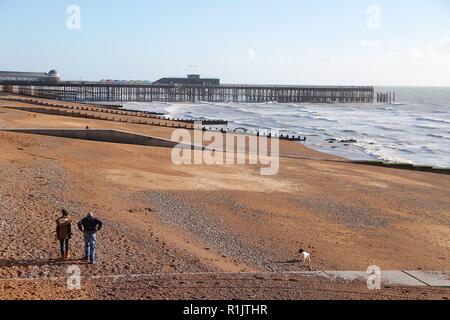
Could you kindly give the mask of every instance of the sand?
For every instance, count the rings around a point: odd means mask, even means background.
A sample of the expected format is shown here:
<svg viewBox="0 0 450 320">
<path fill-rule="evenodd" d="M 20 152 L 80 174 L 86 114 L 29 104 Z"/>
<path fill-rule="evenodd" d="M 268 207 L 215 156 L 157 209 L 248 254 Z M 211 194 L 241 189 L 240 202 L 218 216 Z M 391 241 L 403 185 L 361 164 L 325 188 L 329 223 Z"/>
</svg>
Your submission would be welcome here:
<svg viewBox="0 0 450 320">
<path fill-rule="evenodd" d="M 369 265 L 378 265 L 384 270 L 448 270 L 450 263 L 450 176 L 360 165 L 322 160 L 341 160 L 307 148 L 296 142 L 281 142 L 281 155 L 297 155 L 307 159 L 281 158 L 279 175 L 261 177 L 258 166 L 177 166 L 171 163 L 171 149 L 106 143 L 0 132 L 0 258 L 0 299 L 7 299 L 348 299 L 441 299 L 450 297 L 449 289 L 388 286 L 378 292 L 369 291 L 361 282 L 331 282 L 327 279 L 285 274 L 290 271 L 313 270 L 366 270 Z M 76 231 L 73 243 L 73 259 L 66 262 L 57 261 L 58 249 L 54 234 L 54 221 L 62 207 L 68 208 L 77 222 L 89 210 L 104 220 L 105 227 L 99 235 L 98 264 L 94 266 L 84 265 L 79 259 L 83 254 L 82 235 Z M 121 123 L 28 113 L 5 108 L 21 103 L 0 100 L 0 128 L 82 128 L 88 125 L 92 128 L 111 128 L 168 138 L 172 129 Z M 66 267 L 72 264 L 79 265 L 84 278 L 81 290 L 68 290 L 65 285 Z M 301 246 L 311 252 L 313 260 L 309 266 L 298 263 L 296 253 Z M 118 275 L 142 275 L 135 278 L 113 278 Z"/>
</svg>

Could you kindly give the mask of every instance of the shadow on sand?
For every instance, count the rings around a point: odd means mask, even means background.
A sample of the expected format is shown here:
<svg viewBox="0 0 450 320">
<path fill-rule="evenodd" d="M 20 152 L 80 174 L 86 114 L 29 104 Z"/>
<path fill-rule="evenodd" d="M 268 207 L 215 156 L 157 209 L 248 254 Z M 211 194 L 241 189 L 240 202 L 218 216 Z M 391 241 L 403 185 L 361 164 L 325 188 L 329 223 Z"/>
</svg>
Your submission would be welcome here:
<svg viewBox="0 0 450 320">
<path fill-rule="evenodd" d="M 275 263 L 282 264 L 293 264 L 302 263 L 302 261 L 298 259 L 292 259 L 294 260 L 282 261 L 278 261 Z"/>
<path fill-rule="evenodd" d="M 38 267 L 51 266 L 60 266 L 76 264 L 84 263 L 85 261 L 82 259 L 70 259 L 66 260 L 58 259 L 53 259 L 31 260 L 22 260 L 4 259 L 0 259 L 0 267 L 6 268 L 11 267 L 30 267 L 34 266 Z"/>
</svg>

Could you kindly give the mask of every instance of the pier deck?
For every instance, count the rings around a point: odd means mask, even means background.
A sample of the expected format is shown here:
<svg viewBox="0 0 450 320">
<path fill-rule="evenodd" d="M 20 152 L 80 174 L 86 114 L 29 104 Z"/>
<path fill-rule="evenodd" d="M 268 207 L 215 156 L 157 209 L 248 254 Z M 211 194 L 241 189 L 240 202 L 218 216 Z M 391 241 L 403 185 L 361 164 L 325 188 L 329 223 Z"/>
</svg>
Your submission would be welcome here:
<svg viewBox="0 0 450 320">
<path fill-rule="evenodd" d="M 285 86 L 263 85 L 229 85 L 225 84 L 217 85 L 169 85 L 153 84 L 147 85 L 125 84 L 112 84 L 97 82 L 78 82 L 62 81 L 54 84 L 44 83 L 12 83 L 0 82 L 0 91 L 3 91 L 42 98 L 54 99 L 66 101 L 96 101 L 151 102 L 155 101 L 168 102 L 244 102 L 248 103 L 267 102 L 291 103 L 374 103 L 374 88 L 370 86 Z"/>
</svg>

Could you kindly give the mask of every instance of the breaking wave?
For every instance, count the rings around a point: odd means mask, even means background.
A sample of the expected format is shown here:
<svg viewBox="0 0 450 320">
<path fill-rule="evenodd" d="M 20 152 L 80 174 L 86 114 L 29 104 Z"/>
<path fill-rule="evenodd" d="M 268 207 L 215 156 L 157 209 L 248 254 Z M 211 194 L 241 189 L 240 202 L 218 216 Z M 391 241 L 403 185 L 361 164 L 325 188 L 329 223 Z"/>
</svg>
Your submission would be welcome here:
<svg viewBox="0 0 450 320">
<path fill-rule="evenodd" d="M 325 151 L 358 159 L 377 159 L 385 161 L 410 163 L 443 167 L 450 167 L 450 109 L 447 104 L 450 99 L 450 89 L 444 89 L 440 96 L 429 103 L 423 103 L 432 96 L 425 89 L 419 94 L 411 88 L 395 88 L 401 101 L 400 103 L 380 105 L 356 104 L 283 104 L 272 102 L 252 104 L 248 103 L 163 103 L 136 103 L 124 104 L 128 108 L 166 113 L 170 117 L 200 119 L 199 118 L 228 120 L 231 127 L 246 127 L 251 130 L 262 129 L 278 129 L 289 134 L 301 134 L 309 137 L 309 146 Z M 348 143 L 330 142 L 325 139 L 355 140 L 357 143 Z"/>
</svg>

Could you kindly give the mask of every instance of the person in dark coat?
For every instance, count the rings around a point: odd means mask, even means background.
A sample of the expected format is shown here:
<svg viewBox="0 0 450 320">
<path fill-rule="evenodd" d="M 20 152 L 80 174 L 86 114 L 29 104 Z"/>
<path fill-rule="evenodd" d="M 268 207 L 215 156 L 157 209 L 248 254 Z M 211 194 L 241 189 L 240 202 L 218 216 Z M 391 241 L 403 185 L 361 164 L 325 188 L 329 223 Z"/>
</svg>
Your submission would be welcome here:
<svg viewBox="0 0 450 320">
<path fill-rule="evenodd" d="M 60 247 L 61 259 L 68 259 L 70 255 L 70 241 L 72 237 L 72 230 L 71 228 L 72 220 L 67 210 L 61 209 L 62 214 L 63 215 L 56 220 L 56 236 L 60 243 Z"/>
<path fill-rule="evenodd" d="M 85 245 L 85 260 L 89 261 L 92 264 L 94 264 L 96 259 L 95 254 L 96 244 L 97 238 L 96 236 L 97 232 L 101 230 L 103 223 L 98 219 L 94 217 L 92 213 L 88 213 L 87 216 L 78 222 L 78 229 L 84 233 Z"/>
</svg>

